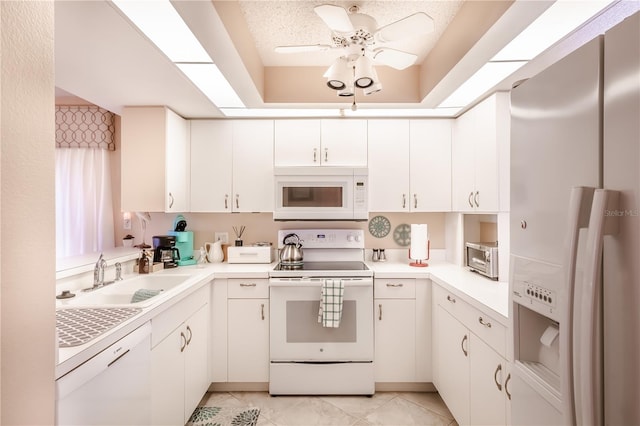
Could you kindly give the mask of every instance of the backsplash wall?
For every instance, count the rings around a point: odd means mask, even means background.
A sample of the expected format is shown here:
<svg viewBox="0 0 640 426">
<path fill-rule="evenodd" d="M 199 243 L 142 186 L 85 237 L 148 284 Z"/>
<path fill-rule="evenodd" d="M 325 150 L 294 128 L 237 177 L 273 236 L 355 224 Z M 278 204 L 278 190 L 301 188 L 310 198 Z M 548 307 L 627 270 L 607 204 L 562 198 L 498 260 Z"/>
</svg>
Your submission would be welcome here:
<svg viewBox="0 0 640 426">
<path fill-rule="evenodd" d="M 379 215 L 385 216 L 390 221 L 391 230 L 385 238 L 376 238 L 368 232 L 368 222 L 360 222 L 340 221 L 334 222 L 318 221 L 292 221 L 284 222 L 274 221 L 271 213 L 184 213 L 187 223 L 187 230 L 194 231 L 194 249 L 197 249 L 206 242 L 214 242 L 214 232 L 228 232 L 231 245 L 235 237 L 233 227 L 247 226 L 242 238 L 246 245 L 257 242 L 270 242 L 276 245 L 277 231 L 281 229 L 334 228 L 346 228 L 363 229 L 365 233 L 365 248 L 403 248 L 393 240 L 394 231 L 400 224 L 428 223 L 431 249 L 445 249 L 445 213 L 370 213 L 369 218 Z M 151 213 L 152 221 L 148 224 L 145 239 L 147 244 L 152 245 L 152 236 L 157 235 L 166 235 L 167 231 L 172 230 L 176 214 L 158 213 Z M 122 246 L 122 237 L 129 233 L 135 237 L 134 244 L 138 244 L 143 240 L 139 219 L 132 212 L 132 230 L 124 230 L 122 226 L 122 215 L 115 220 L 116 232 L 116 245 Z"/>
</svg>

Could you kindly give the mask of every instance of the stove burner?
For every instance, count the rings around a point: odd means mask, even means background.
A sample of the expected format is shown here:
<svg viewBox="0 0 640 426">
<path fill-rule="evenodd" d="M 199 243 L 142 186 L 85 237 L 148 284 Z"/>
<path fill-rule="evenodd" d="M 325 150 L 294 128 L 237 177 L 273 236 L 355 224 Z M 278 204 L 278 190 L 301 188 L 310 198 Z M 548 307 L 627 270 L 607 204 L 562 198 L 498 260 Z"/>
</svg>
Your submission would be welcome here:
<svg viewBox="0 0 640 426">
<path fill-rule="evenodd" d="M 298 270 L 302 270 L 304 266 L 305 265 L 301 262 L 297 262 L 299 263 L 280 263 L 278 269 L 281 270 L 289 270 L 293 271 Z"/>
</svg>

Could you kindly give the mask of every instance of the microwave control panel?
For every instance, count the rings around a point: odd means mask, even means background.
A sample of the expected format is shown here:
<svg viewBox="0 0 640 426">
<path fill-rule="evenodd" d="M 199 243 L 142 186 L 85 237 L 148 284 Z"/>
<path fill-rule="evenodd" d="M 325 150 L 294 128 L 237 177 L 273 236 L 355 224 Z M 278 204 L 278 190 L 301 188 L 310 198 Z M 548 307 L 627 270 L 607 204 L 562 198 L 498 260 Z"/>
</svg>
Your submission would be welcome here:
<svg viewBox="0 0 640 426">
<path fill-rule="evenodd" d="M 367 176 L 354 176 L 354 209 L 359 210 L 366 209 L 367 205 Z"/>
</svg>

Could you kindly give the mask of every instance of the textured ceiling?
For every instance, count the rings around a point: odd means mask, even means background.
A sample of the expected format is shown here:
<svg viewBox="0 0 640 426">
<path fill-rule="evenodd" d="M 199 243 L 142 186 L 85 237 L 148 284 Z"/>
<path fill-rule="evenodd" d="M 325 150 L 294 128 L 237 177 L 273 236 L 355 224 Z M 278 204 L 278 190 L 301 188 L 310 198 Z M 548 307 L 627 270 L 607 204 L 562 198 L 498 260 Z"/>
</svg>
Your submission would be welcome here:
<svg viewBox="0 0 640 426">
<path fill-rule="evenodd" d="M 340 55 L 333 52 L 322 52 L 289 54 L 275 53 L 274 48 L 282 45 L 331 44 L 330 30 L 313 10 L 315 6 L 322 4 L 334 4 L 347 9 L 356 4 L 360 12 L 371 16 L 376 19 L 379 27 L 387 25 L 417 12 L 424 12 L 434 20 L 435 30 L 428 35 L 412 38 L 400 44 L 386 44 L 390 47 L 395 47 L 418 55 L 417 63 L 421 63 L 436 43 L 463 3 L 461 0 L 433 1 L 403 1 L 399 0 L 373 1 L 315 1 L 311 0 L 295 1 L 247 1 L 239 0 L 239 5 L 264 66 L 312 66 L 329 65 L 334 57 Z"/>
</svg>

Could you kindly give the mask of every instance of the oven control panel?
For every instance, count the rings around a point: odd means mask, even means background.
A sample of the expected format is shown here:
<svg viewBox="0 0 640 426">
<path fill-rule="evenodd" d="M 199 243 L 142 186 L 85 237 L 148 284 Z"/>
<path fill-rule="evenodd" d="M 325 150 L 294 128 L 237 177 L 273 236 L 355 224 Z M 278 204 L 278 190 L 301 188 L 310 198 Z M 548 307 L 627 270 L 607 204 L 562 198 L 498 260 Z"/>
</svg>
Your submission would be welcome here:
<svg viewBox="0 0 640 426">
<path fill-rule="evenodd" d="M 360 229 L 291 229 L 287 230 L 278 230 L 278 248 L 283 248 L 285 237 L 292 233 L 297 235 L 301 241 L 303 249 L 312 248 L 334 248 L 345 249 L 347 248 L 364 249 L 364 231 Z"/>
</svg>

